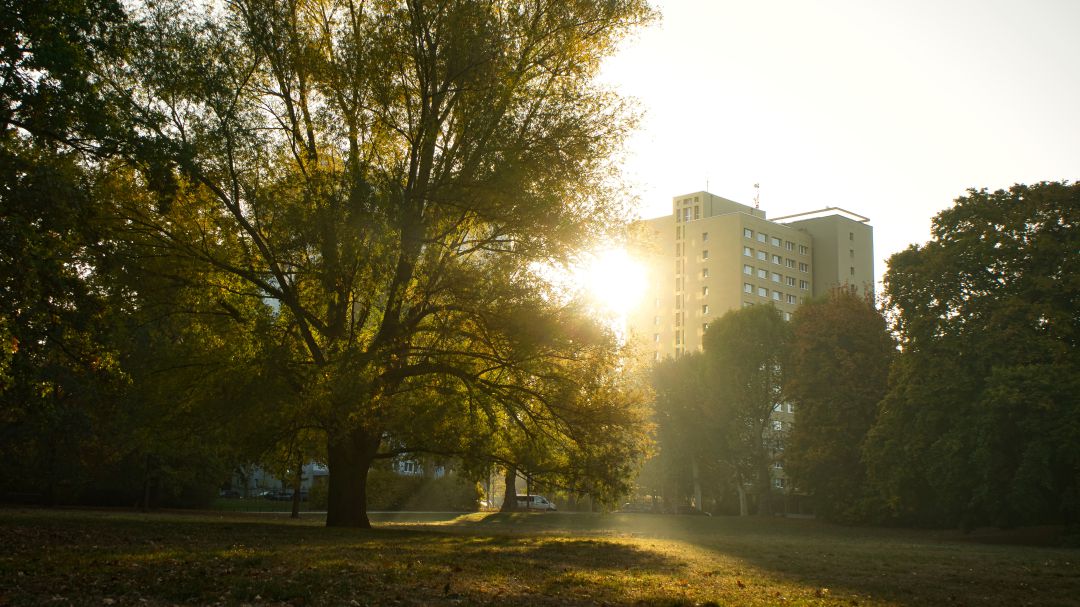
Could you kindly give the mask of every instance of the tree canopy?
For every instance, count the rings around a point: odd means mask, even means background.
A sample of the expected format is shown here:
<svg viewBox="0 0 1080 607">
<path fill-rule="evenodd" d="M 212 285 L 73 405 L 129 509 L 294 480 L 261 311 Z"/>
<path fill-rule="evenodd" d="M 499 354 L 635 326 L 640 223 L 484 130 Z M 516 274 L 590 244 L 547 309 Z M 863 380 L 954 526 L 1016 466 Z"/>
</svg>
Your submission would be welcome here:
<svg viewBox="0 0 1080 607">
<path fill-rule="evenodd" d="M 1080 184 L 1046 182 L 996 191 L 970 190 L 934 219 L 931 241 L 892 256 L 885 280 L 885 295 L 903 350 L 894 367 L 889 389 L 866 447 L 871 476 L 894 518 L 933 524 L 998 525 L 1045 522 L 1076 522 L 1080 507 L 1080 408 L 1075 397 L 1080 391 L 1080 363 L 1076 353 L 1080 331 Z"/>
<path fill-rule="evenodd" d="M 596 3 L 459 1 L 239 0 L 203 10 L 178 1 L 134 5 L 129 19 L 119 6 L 77 2 L 30 6 L 5 37 L 5 57 L 21 75 L 33 73 L 47 53 L 11 54 L 49 12 L 58 28 L 75 24 L 64 48 L 75 52 L 56 81 L 74 91 L 65 99 L 36 95 L 32 77 L 5 93 L 4 134 L 21 146 L 39 136 L 64 150 L 90 154 L 74 160 L 80 174 L 93 176 L 93 199 L 77 207 L 103 213 L 112 229 L 104 256 L 74 269 L 77 284 L 116 280 L 100 293 L 123 293 L 130 318 L 190 312 L 218 321 L 175 327 L 174 342 L 199 358 L 198 345 L 233 350 L 223 361 L 275 389 L 263 402 L 275 425 L 296 429 L 312 425 L 325 434 L 331 474 L 328 525 L 367 525 L 364 486 L 371 461 L 416 451 L 534 467 L 536 473 L 588 479 L 591 492 L 613 498 L 646 447 L 640 390 L 625 379 L 618 343 L 611 331 L 548 286 L 541 267 L 571 263 L 586 245 L 612 236 L 627 212 L 610 158 L 634 120 L 623 101 L 593 83 L 600 61 L 626 32 L 652 17 L 642 0 L 615 0 Z M 54 110 L 78 117 L 79 100 L 89 95 L 104 117 L 30 122 Z M 169 280 L 183 296 L 170 299 L 154 291 Z M 18 113 L 43 96 L 42 110 Z M 10 332 L 13 317 L 6 313 L 0 329 Z M 140 271 L 159 280 L 130 280 Z M 66 135 L 51 127 L 74 124 Z"/>
<path fill-rule="evenodd" d="M 869 300 L 856 296 L 846 289 L 836 289 L 825 297 L 808 301 L 797 309 L 792 320 L 792 335 L 783 366 L 785 399 L 795 407 L 795 417 L 784 454 L 785 473 L 794 480 L 796 490 L 813 496 L 815 513 L 825 519 L 851 522 L 868 519 L 876 505 L 868 500 L 862 445 L 877 416 L 878 406 L 886 391 L 889 371 L 896 349 L 885 319 Z"/>
</svg>

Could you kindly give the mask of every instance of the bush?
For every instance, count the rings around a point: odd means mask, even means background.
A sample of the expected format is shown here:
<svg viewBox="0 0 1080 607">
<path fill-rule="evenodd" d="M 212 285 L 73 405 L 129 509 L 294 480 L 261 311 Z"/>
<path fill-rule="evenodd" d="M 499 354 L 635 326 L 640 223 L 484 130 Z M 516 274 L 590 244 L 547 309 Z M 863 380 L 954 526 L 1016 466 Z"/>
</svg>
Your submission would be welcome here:
<svg viewBox="0 0 1080 607">
<path fill-rule="evenodd" d="M 403 476 L 388 470 L 374 469 L 369 472 L 367 485 L 368 505 L 369 510 L 436 510 L 469 511 L 476 510 L 481 495 L 476 483 L 453 474 L 437 478 L 428 478 L 417 476 Z"/>
</svg>

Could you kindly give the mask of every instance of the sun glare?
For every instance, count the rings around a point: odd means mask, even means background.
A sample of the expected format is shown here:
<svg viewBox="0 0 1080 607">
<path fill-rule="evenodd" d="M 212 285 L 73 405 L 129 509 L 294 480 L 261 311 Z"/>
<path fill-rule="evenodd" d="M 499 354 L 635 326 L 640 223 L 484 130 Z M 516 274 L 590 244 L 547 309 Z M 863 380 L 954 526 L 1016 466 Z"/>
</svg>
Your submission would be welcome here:
<svg viewBox="0 0 1080 607">
<path fill-rule="evenodd" d="M 639 303 L 645 289 L 645 271 L 642 265 L 622 248 L 610 248 L 594 252 L 584 264 L 574 274 L 574 280 L 577 284 L 602 311 L 615 317 L 616 322 L 625 323 L 627 317 Z"/>
</svg>

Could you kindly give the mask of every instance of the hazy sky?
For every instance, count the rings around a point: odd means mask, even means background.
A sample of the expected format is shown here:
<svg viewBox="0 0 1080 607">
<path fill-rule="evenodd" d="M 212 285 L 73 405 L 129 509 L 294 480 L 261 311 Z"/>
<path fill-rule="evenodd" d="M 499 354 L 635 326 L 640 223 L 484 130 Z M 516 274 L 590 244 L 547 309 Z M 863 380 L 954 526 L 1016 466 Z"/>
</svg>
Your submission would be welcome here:
<svg viewBox="0 0 1080 607">
<path fill-rule="evenodd" d="M 630 140 L 626 171 L 646 218 L 668 213 L 672 196 L 703 189 L 751 205 L 756 181 L 761 184 L 761 207 L 772 217 L 834 205 L 869 217 L 875 230 L 875 268 L 879 281 L 888 255 L 929 238 L 930 219 L 970 187 L 1004 188 L 1014 183 L 1080 178 L 1080 0 L 729 0 L 653 0 L 663 20 L 626 41 L 621 52 L 605 65 L 603 79 L 622 93 L 637 98 L 645 115 L 639 132 Z"/>
</svg>

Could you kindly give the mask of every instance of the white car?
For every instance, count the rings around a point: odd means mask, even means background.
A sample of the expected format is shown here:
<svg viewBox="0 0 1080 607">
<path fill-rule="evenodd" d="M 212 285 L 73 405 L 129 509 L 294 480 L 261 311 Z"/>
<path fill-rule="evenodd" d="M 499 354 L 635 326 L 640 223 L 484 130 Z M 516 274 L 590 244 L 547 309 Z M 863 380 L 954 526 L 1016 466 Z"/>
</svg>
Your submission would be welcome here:
<svg viewBox="0 0 1080 607">
<path fill-rule="evenodd" d="M 545 497 L 540 495 L 517 495 L 517 508 L 525 510 L 536 510 L 553 511 L 557 510 L 556 506 Z"/>
</svg>

